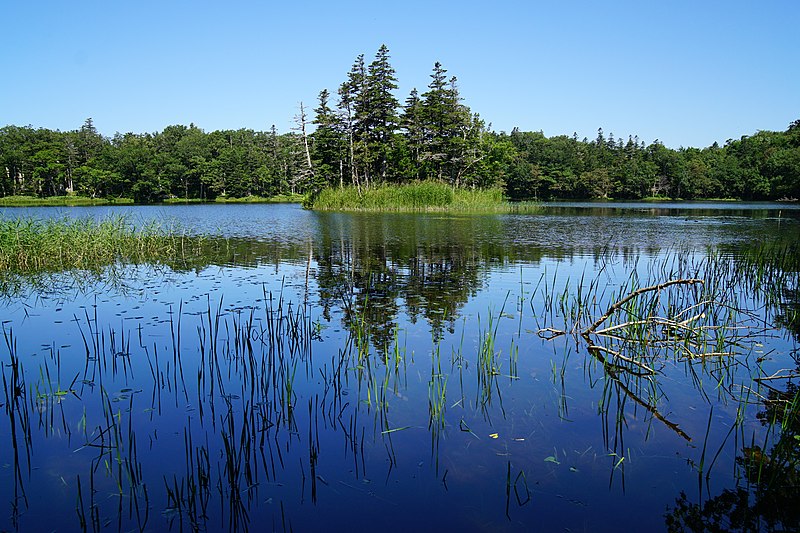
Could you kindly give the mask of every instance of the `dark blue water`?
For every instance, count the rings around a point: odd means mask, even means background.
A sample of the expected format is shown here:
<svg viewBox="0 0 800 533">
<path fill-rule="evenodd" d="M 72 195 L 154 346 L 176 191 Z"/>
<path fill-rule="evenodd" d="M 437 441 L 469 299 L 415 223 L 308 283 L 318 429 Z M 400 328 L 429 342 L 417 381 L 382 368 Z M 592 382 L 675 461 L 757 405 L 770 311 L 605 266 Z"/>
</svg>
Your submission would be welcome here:
<svg viewBox="0 0 800 533">
<path fill-rule="evenodd" d="M 255 205 L 6 209 L 2 217 L 126 216 L 134 226 L 156 220 L 193 234 L 229 238 L 242 253 L 221 259 L 209 257 L 182 271 L 159 265 L 113 265 L 102 274 L 58 273 L 17 283 L 3 298 L 3 394 L 0 398 L 0 497 L 5 509 L 0 528 L 11 530 L 375 530 L 666 530 L 668 523 L 710 519 L 701 506 L 744 490 L 745 514 L 757 530 L 798 525 L 783 504 L 797 493 L 767 477 L 796 472 L 793 417 L 786 413 L 793 381 L 779 376 L 797 373 L 797 340 L 791 329 L 797 274 L 775 266 L 761 270 L 749 259 L 765 246 L 796 246 L 800 227 L 791 205 L 602 205 L 560 205 L 536 215 L 490 216 L 319 214 L 291 205 Z M 597 352 L 581 334 L 615 302 L 636 288 L 697 276 L 703 286 L 677 285 L 643 295 L 602 325 L 642 322 L 638 338 L 631 328 L 592 341 L 607 351 Z M 762 456 L 761 475 L 753 476 L 753 458 Z M 652 372 L 613 356 L 611 352 L 637 361 Z"/>
</svg>

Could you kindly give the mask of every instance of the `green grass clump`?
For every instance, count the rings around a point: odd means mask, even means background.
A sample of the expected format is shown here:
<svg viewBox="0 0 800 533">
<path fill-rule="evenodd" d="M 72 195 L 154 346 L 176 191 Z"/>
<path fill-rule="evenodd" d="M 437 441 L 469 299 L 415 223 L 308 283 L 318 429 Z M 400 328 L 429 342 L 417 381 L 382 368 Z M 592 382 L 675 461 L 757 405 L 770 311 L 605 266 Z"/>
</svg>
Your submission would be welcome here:
<svg viewBox="0 0 800 533">
<path fill-rule="evenodd" d="M 217 197 L 215 200 L 216 203 L 301 203 L 305 196 L 298 194 L 282 194 L 270 197 L 257 196 L 253 195 L 242 197 Z"/>
<path fill-rule="evenodd" d="M 133 200 L 129 198 L 93 198 L 74 195 L 68 195 L 64 196 L 55 196 L 42 198 L 31 196 L 12 196 L 0 197 L 0 206 L 13 207 L 61 206 L 111 205 L 122 204 L 133 204 Z"/>
<path fill-rule="evenodd" d="M 432 181 L 423 181 L 401 185 L 382 185 L 359 191 L 356 187 L 332 188 L 324 189 L 314 198 L 306 201 L 304 205 L 311 209 L 325 211 L 366 211 L 389 212 L 452 212 L 475 213 L 501 213 L 520 212 L 520 209 L 530 209 L 532 204 L 515 204 L 507 202 L 501 189 L 470 189 L 454 188 L 444 183 Z"/>
<path fill-rule="evenodd" d="M 206 203 L 209 201 L 204 199 L 198 198 L 189 198 L 171 197 L 163 199 L 161 203 L 166 204 L 197 204 Z"/>
<path fill-rule="evenodd" d="M 301 203 L 305 196 L 298 194 L 282 194 L 270 197 L 251 195 L 243 197 L 235 197 L 221 196 L 211 200 L 196 198 L 183 198 L 175 197 L 163 199 L 162 203 L 167 204 L 221 203 L 225 204 L 232 203 Z"/>
<path fill-rule="evenodd" d="M 6 272 L 23 273 L 80 269 L 93 270 L 119 261 L 131 263 L 156 262 L 167 260 L 183 254 L 195 243 L 196 239 L 156 224 L 151 224 L 138 228 L 133 227 L 123 216 L 97 221 L 90 218 L 50 220 L 40 220 L 27 218 L 0 220 L 0 273 Z"/>
</svg>

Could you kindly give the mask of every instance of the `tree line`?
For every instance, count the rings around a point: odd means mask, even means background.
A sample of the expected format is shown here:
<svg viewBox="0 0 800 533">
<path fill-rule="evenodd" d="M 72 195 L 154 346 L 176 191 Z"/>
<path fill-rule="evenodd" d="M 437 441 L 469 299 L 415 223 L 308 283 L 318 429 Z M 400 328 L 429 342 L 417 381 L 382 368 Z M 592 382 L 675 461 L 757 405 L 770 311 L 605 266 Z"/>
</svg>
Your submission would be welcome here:
<svg viewBox="0 0 800 533">
<path fill-rule="evenodd" d="M 279 134 L 274 126 L 266 132 L 243 129 L 206 132 L 195 126 L 172 125 L 157 133 L 100 135 L 90 118 L 78 129 L 65 132 L 11 125 L 0 128 L 0 195 L 58 196 L 72 193 L 92 197 L 129 197 L 142 204 L 172 198 L 212 200 L 217 197 L 272 196 L 283 194 L 312 194 L 324 188 L 348 185 L 361 189 L 386 184 L 432 179 L 458 187 L 502 187 L 510 199 L 595 198 L 641 199 L 646 197 L 767 199 L 800 198 L 800 119 L 781 132 L 759 131 L 753 135 L 704 148 L 669 149 L 657 140 L 648 145 L 631 135 L 626 139 L 599 131 L 596 139 L 577 139 L 577 135 L 548 137 L 541 132 L 494 132 L 460 97 L 457 78 L 436 62 L 423 92 L 413 89 L 401 105 L 395 94 L 398 87 L 388 48 L 383 45 L 368 64 L 360 54 L 334 93 L 323 88 L 312 111 L 301 102 L 293 131 Z"/>
<path fill-rule="evenodd" d="M 0 129 L 0 161 L 5 170 L 0 177 L 0 195 L 56 196 L 74 193 L 90 197 L 127 197 L 143 203 L 157 202 L 166 198 L 213 199 L 219 196 L 241 197 L 250 195 L 269 196 L 293 192 L 305 192 L 304 184 L 298 183 L 301 152 L 296 147 L 298 140 L 294 133 L 278 134 L 274 127 L 268 132 L 258 132 L 248 129 L 215 131 L 208 134 L 195 126 L 171 125 L 159 133 L 149 134 L 119 133 L 110 138 L 100 136 L 90 118 L 78 130 L 62 132 L 39 128 L 8 126 Z"/>
</svg>

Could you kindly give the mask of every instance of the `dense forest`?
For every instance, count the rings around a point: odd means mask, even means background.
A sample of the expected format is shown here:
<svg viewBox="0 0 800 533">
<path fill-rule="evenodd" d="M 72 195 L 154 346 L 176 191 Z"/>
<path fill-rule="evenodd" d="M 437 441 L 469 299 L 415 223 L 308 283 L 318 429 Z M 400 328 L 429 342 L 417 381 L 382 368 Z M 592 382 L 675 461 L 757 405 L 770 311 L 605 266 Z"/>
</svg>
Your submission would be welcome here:
<svg viewBox="0 0 800 533">
<path fill-rule="evenodd" d="M 547 137 L 541 132 L 495 132 L 462 101 L 456 79 L 437 61 L 424 92 L 412 90 L 402 105 L 395 95 L 398 85 L 386 46 L 382 46 L 368 65 L 360 54 L 334 94 L 322 89 L 313 111 L 301 103 L 292 132 L 278 133 L 274 126 L 265 132 L 246 129 L 205 132 L 193 125 L 172 125 L 157 133 L 118 133 L 110 138 L 100 135 L 90 118 L 79 129 L 65 132 L 9 125 L 0 129 L 0 196 L 55 196 L 73 194 L 91 197 L 126 197 L 142 203 L 157 202 L 168 198 L 201 199 L 314 193 L 326 187 L 349 185 L 362 189 L 382 184 L 434 179 L 459 187 L 502 187 L 510 199 L 574 198 L 579 199 L 668 197 L 685 199 L 730 198 L 749 200 L 800 198 L 800 119 L 781 132 L 759 131 L 752 135 L 703 148 L 669 149 L 657 140 L 647 145 L 636 137 L 616 137 L 599 129 L 596 139 L 577 139 L 577 135 Z"/>
</svg>

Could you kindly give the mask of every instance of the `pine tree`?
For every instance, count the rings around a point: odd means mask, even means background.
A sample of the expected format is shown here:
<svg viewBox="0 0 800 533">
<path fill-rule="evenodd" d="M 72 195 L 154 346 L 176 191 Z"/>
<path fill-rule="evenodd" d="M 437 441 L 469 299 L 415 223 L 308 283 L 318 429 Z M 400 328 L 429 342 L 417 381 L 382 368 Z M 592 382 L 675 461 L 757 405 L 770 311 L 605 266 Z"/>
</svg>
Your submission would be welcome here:
<svg viewBox="0 0 800 533">
<path fill-rule="evenodd" d="M 420 160 L 422 164 L 422 177 L 433 177 L 442 178 L 442 164 L 446 157 L 444 146 L 445 132 L 445 117 L 447 113 L 446 96 L 446 71 L 438 61 L 434 66 L 433 72 L 430 76 L 432 79 L 428 86 L 429 90 L 423 93 L 420 108 L 422 128 L 422 143 L 420 153 Z"/>
</svg>

